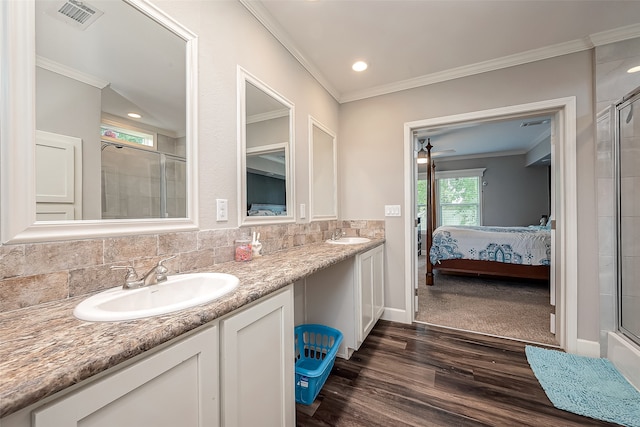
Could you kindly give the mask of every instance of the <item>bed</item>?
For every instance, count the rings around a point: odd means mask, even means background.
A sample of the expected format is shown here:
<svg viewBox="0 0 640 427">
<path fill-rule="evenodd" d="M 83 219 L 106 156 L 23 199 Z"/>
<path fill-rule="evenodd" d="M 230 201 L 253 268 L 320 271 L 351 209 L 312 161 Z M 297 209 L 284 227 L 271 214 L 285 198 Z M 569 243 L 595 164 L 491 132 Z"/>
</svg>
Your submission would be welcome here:
<svg viewBox="0 0 640 427">
<path fill-rule="evenodd" d="M 429 250 L 429 261 L 434 270 L 451 273 L 459 273 L 537 279 L 548 279 L 551 252 L 550 235 L 550 230 L 541 226 L 518 227 L 453 226 L 440 226 L 433 233 L 432 244 Z"/>
<path fill-rule="evenodd" d="M 286 205 L 270 204 L 258 204 L 254 203 L 249 206 L 247 213 L 248 216 L 279 216 L 286 215 Z"/>
<path fill-rule="evenodd" d="M 428 257 L 426 272 L 426 283 L 429 287 L 434 284 L 434 271 L 445 273 L 492 276 L 541 280 L 548 280 L 550 273 L 551 244 L 550 229 L 545 226 L 511 227 L 460 226 L 449 226 L 435 227 L 435 200 L 435 168 L 431 156 L 431 143 L 427 147 L 427 189 L 430 209 L 427 209 L 426 246 Z"/>
</svg>

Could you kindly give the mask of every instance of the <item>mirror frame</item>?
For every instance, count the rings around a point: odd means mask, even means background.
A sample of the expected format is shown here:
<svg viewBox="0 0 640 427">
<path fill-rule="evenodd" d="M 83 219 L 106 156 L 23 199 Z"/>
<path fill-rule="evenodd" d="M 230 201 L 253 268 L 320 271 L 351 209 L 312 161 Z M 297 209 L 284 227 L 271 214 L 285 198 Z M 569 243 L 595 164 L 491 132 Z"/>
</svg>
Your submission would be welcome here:
<svg viewBox="0 0 640 427">
<path fill-rule="evenodd" d="M 244 226 L 268 224 L 292 223 L 296 221 L 295 206 L 294 161 L 294 113 L 294 104 L 289 101 L 240 66 L 238 66 L 238 142 L 238 169 L 239 173 L 238 186 L 238 211 L 239 225 Z M 251 84 L 279 102 L 285 107 L 289 109 L 289 140 L 285 149 L 286 162 L 285 169 L 285 187 L 287 216 L 248 216 L 246 211 L 247 199 L 247 167 L 246 156 L 247 152 L 246 135 L 246 82 Z"/>
<path fill-rule="evenodd" d="M 198 228 L 197 151 L 197 69 L 198 39 L 196 35 L 155 6 L 145 0 L 122 0 L 184 39 L 186 47 L 186 78 L 187 200 L 187 218 L 124 220 L 85 220 L 36 222 L 35 162 L 35 73 L 36 65 L 35 42 L 35 2 L 31 0 L 18 1 L 1 2 L 0 7 L 0 60 L 3 64 L 0 80 L 0 157 L 0 237 L 2 244 L 11 243 L 53 241 L 110 236 L 193 230 Z"/>
<path fill-rule="evenodd" d="M 337 141 L 336 134 L 327 127 L 310 115 L 309 116 L 309 196 L 309 200 L 311 216 L 311 221 L 318 220 L 328 220 L 337 219 L 338 207 L 337 182 L 338 177 L 337 158 Z M 313 135 L 314 126 L 324 132 L 332 138 L 333 170 L 333 214 L 324 215 L 316 214 L 316 208 L 314 198 L 314 133 Z"/>
</svg>

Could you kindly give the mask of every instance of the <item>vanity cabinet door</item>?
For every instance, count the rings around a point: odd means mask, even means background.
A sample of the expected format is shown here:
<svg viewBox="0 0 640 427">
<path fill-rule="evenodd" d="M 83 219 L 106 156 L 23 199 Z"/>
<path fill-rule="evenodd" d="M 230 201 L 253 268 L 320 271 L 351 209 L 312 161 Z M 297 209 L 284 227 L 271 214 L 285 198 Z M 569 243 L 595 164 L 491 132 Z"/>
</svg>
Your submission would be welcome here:
<svg viewBox="0 0 640 427">
<path fill-rule="evenodd" d="M 295 425 L 294 364 L 293 288 L 291 284 L 283 291 L 273 296 L 258 301 L 252 306 L 242 310 L 223 320 L 221 325 L 222 425 L 236 427 L 251 426 L 278 427 Z"/>
<path fill-rule="evenodd" d="M 384 311 L 384 246 L 382 245 L 358 255 L 356 260 L 357 270 L 357 291 L 359 296 L 358 300 L 360 305 L 359 310 L 359 320 L 357 349 L 362 344 Z"/>
<path fill-rule="evenodd" d="M 381 245 L 372 250 L 373 254 L 372 261 L 372 275 L 373 297 L 373 303 L 374 317 L 375 321 L 379 320 L 384 312 L 384 291 L 385 293 L 384 284 L 384 245 Z"/>
<path fill-rule="evenodd" d="M 202 427 L 219 426 L 218 329 L 217 324 L 199 332 L 124 368 L 82 387 L 75 391 L 33 411 L 33 427 L 70 427 L 74 426 L 91 427 L 185 426 Z"/>
</svg>

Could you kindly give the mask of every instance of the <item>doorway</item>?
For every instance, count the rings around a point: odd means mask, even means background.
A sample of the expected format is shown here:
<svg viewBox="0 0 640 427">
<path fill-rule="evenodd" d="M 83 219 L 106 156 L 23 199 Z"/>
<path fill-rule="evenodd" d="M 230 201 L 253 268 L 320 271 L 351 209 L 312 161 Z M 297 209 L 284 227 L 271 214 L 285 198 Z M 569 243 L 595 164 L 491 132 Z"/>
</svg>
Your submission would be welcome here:
<svg viewBox="0 0 640 427">
<path fill-rule="evenodd" d="M 539 223 L 550 214 L 550 137 L 551 115 L 519 117 L 487 122 L 421 129 L 415 132 L 418 143 L 426 137 L 431 144 L 432 166 L 436 176 L 435 186 L 436 202 L 432 204 L 427 189 L 427 163 L 418 163 L 418 179 L 416 183 L 417 212 L 420 224 L 429 224 L 426 216 L 436 216 L 435 251 L 427 255 L 429 241 L 424 226 L 419 232 L 425 244 L 425 252 L 418 250 L 417 302 L 413 321 L 534 343 L 557 346 L 556 338 L 550 331 L 550 314 L 554 313 L 550 300 L 549 272 L 550 252 L 550 229 Z M 429 255 L 440 258 L 458 257 L 485 260 L 492 254 L 505 254 L 506 262 L 484 261 L 500 268 L 537 268 L 542 279 L 507 278 L 488 275 L 453 274 L 442 270 L 445 264 L 435 263 L 431 280 L 426 280 Z M 448 242 L 447 233 L 458 242 Z"/>
<path fill-rule="evenodd" d="M 405 256 L 407 320 L 413 323 L 416 303 L 417 285 L 425 286 L 418 278 L 417 247 L 416 206 L 414 187 L 417 177 L 414 147 L 414 133 L 419 129 L 505 119 L 512 117 L 534 116 L 548 114 L 552 116 L 551 140 L 552 154 L 552 168 L 555 180 L 552 188 L 551 211 L 554 228 L 551 232 L 552 245 L 551 282 L 551 304 L 556 306 L 555 316 L 551 317 L 551 326 L 556 335 L 560 347 L 568 351 L 574 351 L 577 344 L 577 258 L 576 254 L 577 238 L 576 218 L 577 214 L 575 132 L 575 97 L 559 99 L 428 119 L 405 123 L 405 212 L 412 213 L 405 219 Z"/>
</svg>

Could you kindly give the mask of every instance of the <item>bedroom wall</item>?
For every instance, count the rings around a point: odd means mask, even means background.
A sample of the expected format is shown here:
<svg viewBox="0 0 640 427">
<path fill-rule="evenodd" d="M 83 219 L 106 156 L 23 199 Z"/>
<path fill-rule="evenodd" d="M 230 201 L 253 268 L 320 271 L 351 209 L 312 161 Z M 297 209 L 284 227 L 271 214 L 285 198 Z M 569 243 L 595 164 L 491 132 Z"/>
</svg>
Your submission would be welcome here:
<svg viewBox="0 0 640 427">
<path fill-rule="evenodd" d="M 578 249 L 578 339 L 598 341 L 598 318 L 592 314 L 598 312 L 598 300 L 594 172 L 595 149 L 594 144 L 593 51 L 584 51 L 568 55 L 476 75 L 368 99 L 347 103 L 340 106 L 339 152 L 341 217 L 353 219 L 364 218 L 385 219 L 387 266 L 388 285 L 385 295 L 386 305 L 393 309 L 405 310 L 405 281 L 404 268 L 405 250 L 403 217 L 384 217 L 384 204 L 404 205 L 403 127 L 406 122 L 571 96 L 576 96 L 577 118 L 577 137 Z M 354 163 L 363 167 L 345 167 Z"/>
<path fill-rule="evenodd" d="M 496 226 L 517 226 L 538 225 L 541 215 L 550 213 L 548 167 L 526 167 L 526 154 L 518 155 L 457 160 L 437 159 L 435 162 L 437 171 L 446 171 L 479 168 L 486 168 L 483 179 L 486 184 L 482 187 L 483 197 L 482 215 L 483 225 Z"/>
</svg>

